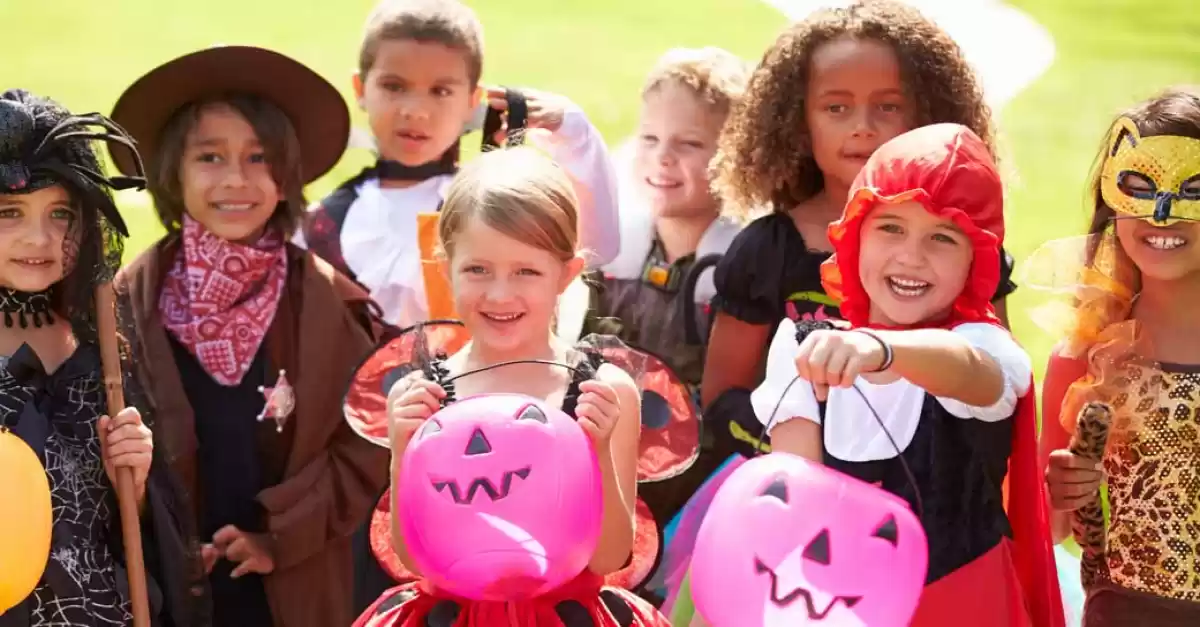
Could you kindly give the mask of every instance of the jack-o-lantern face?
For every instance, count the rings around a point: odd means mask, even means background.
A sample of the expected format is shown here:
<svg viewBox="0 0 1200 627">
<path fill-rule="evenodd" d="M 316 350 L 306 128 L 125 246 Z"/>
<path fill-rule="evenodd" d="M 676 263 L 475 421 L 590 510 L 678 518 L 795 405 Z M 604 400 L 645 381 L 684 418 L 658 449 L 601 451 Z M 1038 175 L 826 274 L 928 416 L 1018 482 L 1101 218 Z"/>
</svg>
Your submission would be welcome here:
<svg viewBox="0 0 1200 627">
<path fill-rule="evenodd" d="M 482 600 L 514 600 L 534 597 L 571 579 L 585 568 L 598 542 L 602 518 L 602 484 L 596 455 L 585 433 L 569 416 L 535 399 L 521 395 L 499 394 L 468 397 L 437 412 L 419 429 L 406 450 L 396 483 L 403 532 L 408 549 L 424 575 L 437 586 L 464 597 Z"/>
<path fill-rule="evenodd" d="M 715 627 L 731 627 L 821 625 L 883 627 L 908 625 L 923 589 L 927 566 L 927 545 L 922 526 L 903 500 L 868 484 L 794 456 L 778 453 L 748 461 L 728 478 L 715 497 L 699 531 L 691 565 L 691 593 L 697 609 Z"/>
</svg>

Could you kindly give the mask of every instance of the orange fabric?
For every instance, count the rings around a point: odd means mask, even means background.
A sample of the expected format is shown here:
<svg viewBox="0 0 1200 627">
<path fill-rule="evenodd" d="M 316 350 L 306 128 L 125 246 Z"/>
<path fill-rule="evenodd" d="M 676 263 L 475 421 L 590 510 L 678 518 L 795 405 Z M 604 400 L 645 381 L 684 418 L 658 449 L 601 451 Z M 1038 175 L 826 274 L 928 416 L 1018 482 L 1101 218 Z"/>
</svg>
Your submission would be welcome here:
<svg viewBox="0 0 1200 627">
<path fill-rule="evenodd" d="M 418 225 L 418 241 L 420 249 L 421 267 L 428 309 L 428 320 L 458 319 L 454 306 L 453 294 L 449 281 L 439 266 L 437 255 L 439 213 L 425 213 L 417 215 Z"/>
</svg>

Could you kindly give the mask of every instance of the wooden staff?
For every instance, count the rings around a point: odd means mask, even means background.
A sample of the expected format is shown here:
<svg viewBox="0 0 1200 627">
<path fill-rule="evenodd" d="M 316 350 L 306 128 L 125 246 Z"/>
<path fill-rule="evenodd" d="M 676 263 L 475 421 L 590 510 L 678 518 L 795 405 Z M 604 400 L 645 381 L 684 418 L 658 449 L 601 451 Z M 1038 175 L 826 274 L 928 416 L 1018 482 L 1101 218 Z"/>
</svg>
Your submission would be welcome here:
<svg viewBox="0 0 1200 627">
<path fill-rule="evenodd" d="M 116 468 L 116 489 L 119 506 L 134 627 L 150 627 L 151 622 L 135 483 L 132 468 Z M 103 376 L 107 395 L 108 415 L 115 417 L 118 412 L 126 407 L 123 390 L 123 380 L 116 321 L 115 297 L 111 284 L 106 282 L 98 285 L 95 292 L 96 318 Z"/>
</svg>

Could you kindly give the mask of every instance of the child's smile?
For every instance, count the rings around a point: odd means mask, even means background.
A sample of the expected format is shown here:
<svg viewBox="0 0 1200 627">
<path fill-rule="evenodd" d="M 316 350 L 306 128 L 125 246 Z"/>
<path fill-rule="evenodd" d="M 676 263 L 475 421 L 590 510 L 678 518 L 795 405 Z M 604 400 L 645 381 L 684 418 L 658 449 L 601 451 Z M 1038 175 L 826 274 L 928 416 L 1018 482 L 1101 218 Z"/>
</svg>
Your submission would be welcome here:
<svg viewBox="0 0 1200 627">
<path fill-rule="evenodd" d="M 951 223 L 930 213 L 918 202 L 906 202 L 894 205 L 886 204 L 878 206 L 863 224 L 859 271 L 862 284 L 871 301 L 871 321 L 889 326 L 906 326 L 940 318 L 948 313 L 964 288 L 972 264 L 973 250 L 967 237 Z"/>
</svg>

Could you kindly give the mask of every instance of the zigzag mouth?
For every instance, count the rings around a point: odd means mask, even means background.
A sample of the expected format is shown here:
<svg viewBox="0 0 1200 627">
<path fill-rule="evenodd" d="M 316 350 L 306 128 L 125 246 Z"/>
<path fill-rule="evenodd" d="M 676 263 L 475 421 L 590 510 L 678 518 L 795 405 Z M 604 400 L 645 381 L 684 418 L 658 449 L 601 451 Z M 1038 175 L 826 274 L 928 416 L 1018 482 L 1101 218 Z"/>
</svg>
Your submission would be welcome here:
<svg viewBox="0 0 1200 627">
<path fill-rule="evenodd" d="M 802 587 L 798 587 L 781 597 L 778 588 L 778 581 L 776 573 L 764 564 L 761 560 L 755 557 L 755 569 L 757 573 L 766 573 L 770 576 L 771 586 L 770 598 L 773 604 L 781 608 L 786 608 L 799 598 L 804 597 L 809 620 L 819 621 L 825 619 L 840 600 L 848 609 L 852 608 L 862 600 L 862 596 L 835 596 L 823 610 L 817 611 L 810 591 Z"/>
<path fill-rule="evenodd" d="M 470 484 L 465 495 L 456 480 L 433 480 L 432 485 L 437 492 L 442 492 L 448 490 L 455 503 L 461 505 L 468 505 L 472 504 L 477 493 L 481 491 L 487 495 L 493 502 L 504 499 L 509 495 L 513 482 L 514 476 L 523 480 L 528 477 L 531 470 L 530 465 L 516 470 L 504 472 L 499 489 L 486 477 L 475 478 Z"/>
</svg>

